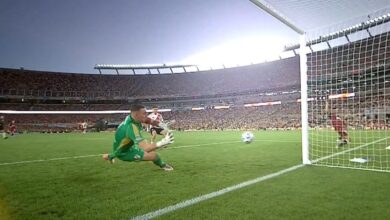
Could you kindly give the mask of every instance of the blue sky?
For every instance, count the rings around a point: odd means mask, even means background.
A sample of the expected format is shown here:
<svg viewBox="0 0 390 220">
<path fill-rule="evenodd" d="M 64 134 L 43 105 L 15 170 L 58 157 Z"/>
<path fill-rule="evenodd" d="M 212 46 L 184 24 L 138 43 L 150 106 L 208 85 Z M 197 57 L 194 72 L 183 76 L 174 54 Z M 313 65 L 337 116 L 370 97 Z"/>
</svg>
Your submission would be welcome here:
<svg viewBox="0 0 390 220">
<path fill-rule="evenodd" d="M 193 63 L 208 62 L 230 62 L 246 60 L 255 61 L 263 59 L 264 54 L 268 54 L 280 50 L 283 45 L 292 42 L 298 42 L 298 35 L 275 19 L 259 9 L 248 0 L 114 0 L 110 1 L 102 0 L 1 0 L 0 5 L 0 67 L 4 67 L 56 71 L 94 73 L 93 66 L 98 63 L 103 64 L 144 64 L 189 62 Z"/>
</svg>

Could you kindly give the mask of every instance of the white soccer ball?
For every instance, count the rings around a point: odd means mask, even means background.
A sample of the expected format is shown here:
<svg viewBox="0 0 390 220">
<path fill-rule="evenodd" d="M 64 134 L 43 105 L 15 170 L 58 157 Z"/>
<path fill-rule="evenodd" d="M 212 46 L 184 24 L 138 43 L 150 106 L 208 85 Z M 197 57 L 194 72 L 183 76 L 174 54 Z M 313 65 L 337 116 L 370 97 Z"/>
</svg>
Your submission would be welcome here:
<svg viewBox="0 0 390 220">
<path fill-rule="evenodd" d="M 244 143 L 248 144 L 252 142 L 254 137 L 254 134 L 251 132 L 247 131 L 247 132 L 242 133 L 241 138 Z"/>
</svg>

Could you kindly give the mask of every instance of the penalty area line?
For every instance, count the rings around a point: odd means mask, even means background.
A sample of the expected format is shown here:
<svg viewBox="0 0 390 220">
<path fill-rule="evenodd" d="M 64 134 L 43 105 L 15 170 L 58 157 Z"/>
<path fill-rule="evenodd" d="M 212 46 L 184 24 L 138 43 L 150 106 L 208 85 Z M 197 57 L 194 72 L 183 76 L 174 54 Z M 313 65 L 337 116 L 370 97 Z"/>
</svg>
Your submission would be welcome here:
<svg viewBox="0 0 390 220">
<path fill-rule="evenodd" d="M 85 155 L 66 157 L 57 158 L 45 159 L 30 160 L 24 161 L 8 162 L 0 163 L 0 166 L 12 165 L 23 164 L 35 163 L 52 161 L 65 160 L 72 159 L 76 159 L 92 157 L 102 156 L 102 154 L 97 154 L 93 155 Z M 185 145 L 173 147 L 169 147 L 161 150 L 179 149 L 184 148 L 186 148 L 197 147 L 211 145 L 216 145 L 227 144 L 238 143 L 242 141 L 231 141 L 229 142 L 218 142 L 203 144 L 189 145 Z M 271 141 L 269 140 L 256 140 L 259 141 Z"/>
<path fill-rule="evenodd" d="M 12 165 L 21 164 L 34 163 L 50 161 L 66 160 L 71 159 L 75 159 L 84 158 L 100 156 L 103 154 L 98 154 L 96 155 L 84 155 L 80 156 L 66 157 L 58 158 L 44 159 L 34 160 L 24 161 L 12 162 L 0 163 L 0 166 Z"/>
<path fill-rule="evenodd" d="M 66 157 L 56 158 L 46 159 L 42 159 L 32 160 L 22 161 L 10 162 L 0 163 L 0 166 L 13 165 L 22 164 L 35 163 L 52 161 L 65 160 L 72 159 L 76 159 L 101 156 L 104 154 L 96 154 L 94 155 L 85 155 Z M 174 147 L 167 148 L 164 150 L 175 149 L 186 148 L 202 146 L 211 145 L 229 144 L 239 142 L 241 141 L 232 141 L 230 142 L 220 142 L 204 144 L 190 145 L 185 145 Z"/>
</svg>

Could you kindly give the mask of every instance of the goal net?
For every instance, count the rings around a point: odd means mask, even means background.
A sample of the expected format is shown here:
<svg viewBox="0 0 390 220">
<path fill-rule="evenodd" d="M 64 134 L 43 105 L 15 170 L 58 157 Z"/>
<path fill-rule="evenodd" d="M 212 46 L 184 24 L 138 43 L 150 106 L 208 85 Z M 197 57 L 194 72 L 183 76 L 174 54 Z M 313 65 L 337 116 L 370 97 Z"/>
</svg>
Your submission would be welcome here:
<svg viewBox="0 0 390 220">
<path fill-rule="evenodd" d="M 250 0 L 255 4 L 301 35 L 301 45 L 289 45 L 285 49 L 300 54 L 301 64 L 302 125 L 302 149 L 303 163 L 324 166 L 371 170 L 390 172 L 390 44 L 389 40 L 390 26 L 390 17 L 389 2 L 381 0 L 360 4 L 356 1 L 349 0 L 335 1 L 308 1 Z"/>
<path fill-rule="evenodd" d="M 368 19 L 364 22 L 340 29 L 337 27 L 329 28 L 326 35 L 311 34 L 315 37 L 308 36 L 307 43 L 309 51 L 307 55 L 307 67 L 309 139 L 309 158 L 312 164 L 318 165 L 383 171 L 390 172 L 390 60 L 390 42 L 389 29 L 390 14 L 385 13 Z"/>
</svg>

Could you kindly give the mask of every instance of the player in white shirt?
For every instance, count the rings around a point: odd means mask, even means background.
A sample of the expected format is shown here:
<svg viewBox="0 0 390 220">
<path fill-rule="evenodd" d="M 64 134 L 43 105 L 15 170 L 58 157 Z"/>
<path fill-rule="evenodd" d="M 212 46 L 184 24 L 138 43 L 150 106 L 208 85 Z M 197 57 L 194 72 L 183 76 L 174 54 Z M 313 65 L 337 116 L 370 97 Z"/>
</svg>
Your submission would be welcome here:
<svg viewBox="0 0 390 220">
<path fill-rule="evenodd" d="M 88 124 L 86 121 L 82 123 L 82 129 L 84 134 L 87 132 Z"/>
<path fill-rule="evenodd" d="M 158 126 L 154 126 L 152 125 L 150 129 L 150 132 L 152 136 L 151 141 L 151 143 L 155 143 L 155 142 L 157 135 L 166 135 L 168 131 L 163 128 Z M 149 118 L 156 121 L 161 122 L 163 122 L 164 121 L 162 116 L 159 112 L 158 114 L 158 110 L 157 106 L 153 106 L 152 113 L 149 114 L 148 117 Z"/>
</svg>

